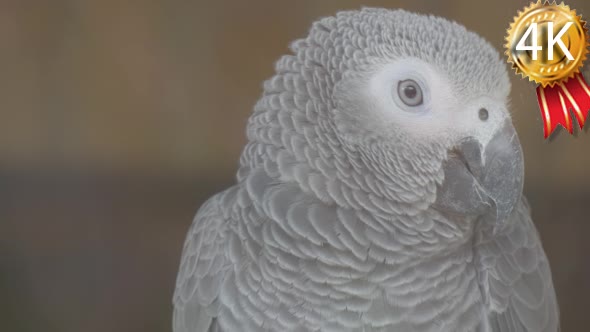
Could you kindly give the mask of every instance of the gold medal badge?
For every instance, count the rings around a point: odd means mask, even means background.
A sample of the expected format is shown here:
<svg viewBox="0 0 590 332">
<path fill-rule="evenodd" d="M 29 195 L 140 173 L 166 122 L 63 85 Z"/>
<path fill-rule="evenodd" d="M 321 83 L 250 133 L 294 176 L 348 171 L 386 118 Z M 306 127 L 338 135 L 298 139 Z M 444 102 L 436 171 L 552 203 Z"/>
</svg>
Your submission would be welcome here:
<svg viewBox="0 0 590 332">
<path fill-rule="evenodd" d="M 524 77 L 539 84 L 537 88 L 537 96 L 544 124 L 544 133 L 546 139 L 560 123 L 572 134 L 573 128 L 570 110 L 573 111 L 580 127 L 583 127 L 590 105 L 590 88 L 586 83 L 580 71 L 588 52 L 588 31 L 582 18 L 566 5 L 539 1 L 526 7 L 514 18 L 514 22 L 510 26 L 506 40 L 506 55 L 513 68 Z"/>
</svg>

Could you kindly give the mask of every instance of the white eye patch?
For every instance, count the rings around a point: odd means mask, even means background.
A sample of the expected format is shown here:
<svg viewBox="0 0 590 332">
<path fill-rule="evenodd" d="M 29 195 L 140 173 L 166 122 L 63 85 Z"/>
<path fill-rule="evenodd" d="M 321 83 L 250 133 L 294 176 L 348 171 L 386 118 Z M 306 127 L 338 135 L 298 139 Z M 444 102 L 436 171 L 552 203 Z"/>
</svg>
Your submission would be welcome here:
<svg viewBox="0 0 590 332">
<path fill-rule="evenodd" d="M 400 111 L 404 111 L 418 114 L 430 111 L 431 93 L 431 88 L 428 83 L 430 74 L 425 65 L 420 65 L 418 59 L 404 59 L 391 64 L 388 64 L 379 69 L 369 81 L 368 88 L 366 92 L 371 98 L 375 98 L 380 105 L 385 108 L 389 108 L 391 112 Z"/>
<path fill-rule="evenodd" d="M 445 78 L 429 64 L 416 58 L 405 58 L 382 66 L 374 71 L 362 89 L 362 96 L 366 99 L 367 111 L 372 113 L 379 122 L 392 125 L 407 133 L 424 138 L 435 135 L 443 131 L 447 131 L 453 115 L 452 108 L 456 104 L 450 87 Z"/>
</svg>

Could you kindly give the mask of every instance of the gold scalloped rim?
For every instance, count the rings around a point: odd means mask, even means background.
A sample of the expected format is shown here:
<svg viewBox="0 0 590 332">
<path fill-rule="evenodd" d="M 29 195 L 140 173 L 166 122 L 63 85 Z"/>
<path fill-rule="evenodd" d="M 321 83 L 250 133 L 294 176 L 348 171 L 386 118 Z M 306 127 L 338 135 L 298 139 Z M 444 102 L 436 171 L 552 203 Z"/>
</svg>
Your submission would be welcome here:
<svg viewBox="0 0 590 332">
<path fill-rule="evenodd" d="M 588 29 L 586 26 L 586 22 L 582 19 L 581 15 L 577 15 L 576 10 L 573 10 L 562 2 L 558 4 L 554 1 L 547 1 L 538 0 L 536 3 L 534 2 L 527 6 L 522 10 L 517 11 L 517 15 L 513 17 L 513 21 L 507 30 L 507 35 L 505 38 L 506 44 L 504 45 L 505 49 L 505 54 L 507 57 L 507 62 L 511 64 L 511 68 L 515 70 L 516 75 L 520 74 L 523 78 L 527 78 L 532 82 L 540 84 L 544 87 L 549 86 L 551 87 L 558 83 L 558 81 L 565 83 L 571 78 L 575 76 L 575 74 L 580 73 L 580 68 L 582 68 L 585 60 L 587 59 L 589 42 Z M 522 71 L 513 60 L 510 52 L 512 36 L 514 33 L 515 25 L 521 18 L 523 16 L 530 11 L 548 5 L 558 6 L 562 7 L 571 12 L 573 16 L 577 18 L 584 32 L 586 45 L 583 47 L 584 51 L 577 67 L 571 70 L 568 76 L 559 80 L 547 81 L 539 81 L 531 77 Z"/>
</svg>

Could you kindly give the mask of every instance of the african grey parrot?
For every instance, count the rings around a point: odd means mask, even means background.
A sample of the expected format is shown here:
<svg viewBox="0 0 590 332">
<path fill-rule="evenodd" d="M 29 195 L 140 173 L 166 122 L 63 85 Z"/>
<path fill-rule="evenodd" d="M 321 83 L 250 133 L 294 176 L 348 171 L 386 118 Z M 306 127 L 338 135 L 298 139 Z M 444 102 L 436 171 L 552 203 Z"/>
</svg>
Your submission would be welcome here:
<svg viewBox="0 0 590 332">
<path fill-rule="evenodd" d="M 236 185 L 210 198 L 198 212 L 186 238 L 175 290 L 173 324 L 175 332 L 236 331 L 550 331 L 558 331 L 558 311 L 549 265 L 522 193 L 523 161 L 521 147 L 506 107 L 510 88 L 505 62 L 488 42 L 455 22 L 400 10 L 365 9 L 340 13 L 314 22 L 308 36 L 291 44 L 292 55 L 283 56 L 276 65 L 276 75 L 264 83 L 264 92 L 248 122 L 248 142 L 241 157 Z"/>
</svg>

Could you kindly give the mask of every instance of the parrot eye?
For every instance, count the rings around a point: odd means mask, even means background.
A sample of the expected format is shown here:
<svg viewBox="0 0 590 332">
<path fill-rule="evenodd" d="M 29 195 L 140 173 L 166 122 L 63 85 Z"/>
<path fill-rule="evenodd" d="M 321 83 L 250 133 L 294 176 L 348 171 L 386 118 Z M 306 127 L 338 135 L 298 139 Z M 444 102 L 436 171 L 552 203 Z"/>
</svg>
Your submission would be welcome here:
<svg viewBox="0 0 590 332">
<path fill-rule="evenodd" d="M 422 90 L 419 84 L 415 81 L 411 79 L 408 79 L 398 82 L 397 92 L 399 97 L 404 104 L 412 107 L 420 105 L 423 103 L 423 95 Z"/>
</svg>

